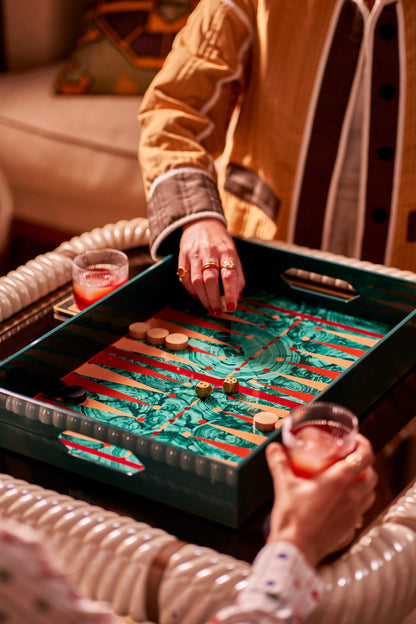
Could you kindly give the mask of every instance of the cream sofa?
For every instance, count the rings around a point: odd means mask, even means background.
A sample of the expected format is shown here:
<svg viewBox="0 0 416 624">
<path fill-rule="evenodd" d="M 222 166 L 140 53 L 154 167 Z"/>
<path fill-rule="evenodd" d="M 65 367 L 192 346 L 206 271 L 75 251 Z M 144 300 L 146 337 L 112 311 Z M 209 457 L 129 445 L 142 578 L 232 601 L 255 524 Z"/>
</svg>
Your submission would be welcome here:
<svg viewBox="0 0 416 624">
<path fill-rule="evenodd" d="M 139 128 L 137 117 L 140 100 L 139 96 L 61 96 L 52 94 L 52 83 L 63 60 L 70 51 L 78 32 L 81 15 L 88 0 L 3 0 L 5 72 L 0 74 L 0 250 L 6 239 L 8 222 L 12 214 L 20 226 L 41 235 L 47 231 L 50 242 L 58 244 L 69 237 L 119 220 L 145 216 L 146 207 L 137 155 Z M 56 232 L 56 239 L 51 238 L 51 233 Z"/>
</svg>

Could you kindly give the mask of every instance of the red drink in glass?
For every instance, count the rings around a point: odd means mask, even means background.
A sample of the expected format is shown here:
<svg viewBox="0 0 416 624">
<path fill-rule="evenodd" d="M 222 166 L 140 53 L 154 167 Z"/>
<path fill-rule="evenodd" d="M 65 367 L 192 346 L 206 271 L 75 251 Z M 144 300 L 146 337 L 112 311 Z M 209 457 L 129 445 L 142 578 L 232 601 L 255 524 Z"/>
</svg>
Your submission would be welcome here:
<svg viewBox="0 0 416 624">
<path fill-rule="evenodd" d="M 75 258 L 73 266 L 73 289 L 75 302 L 79 309 L 82 310 L 128 281 L 128 259 L 125 253 L 118 250 L 106 249 L 103 250 L 93 250 L 85 252 Z"/>
<path fill-rule="evenodd" d="M 288 454 L 293 471 L 296 475 L 307 478 L 324 470 L 329 466 L 354 450 L 356 434 L 358 430 L 358 421 L 355 415 L 344 407 L 330 403 L 316 403 L 293 410 L 283 423 L 282 440 Z"/>
<path fill-rule="evenodd" d="M 75 283 L 73 287 L 75 303 L 81 311 L 104 296 L 108 294 L 128 280 L 126 279 L 118 279 L 108 270 L 104 268 L 100 268 L 99 270 L 95 270 L 85 274 L 85 275 L 81 282 Z"/>
</svg>

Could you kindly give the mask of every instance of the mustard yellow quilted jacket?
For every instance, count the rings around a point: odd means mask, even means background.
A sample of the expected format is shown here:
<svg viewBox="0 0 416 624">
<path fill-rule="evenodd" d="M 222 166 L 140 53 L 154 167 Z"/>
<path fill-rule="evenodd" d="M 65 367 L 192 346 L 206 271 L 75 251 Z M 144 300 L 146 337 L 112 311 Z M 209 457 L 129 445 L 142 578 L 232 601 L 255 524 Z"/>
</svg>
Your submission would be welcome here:
<svg viewBox="0 0 416 624">
<path fill-rule="evenodd" d="M 141 127 L 139 154 L 146 190 L 154 258 L 176 249 L 182 225 L 205 214 L 225 220 L 230 231 L 238 236 L 286 240 L 315 248 L 325 248 L 325 230 L 332 210 L 357 89 L 364 90 L 364 142 L 361 163 L 357 237 L 359 249 L 357 255 L 364 259 L 416 271 L 416 0 L 379 0 L 369 18 L 365 0 L 202 0 L 176 39 L 164 66 L 145 95 L 139 116 Z"/>
</svg>

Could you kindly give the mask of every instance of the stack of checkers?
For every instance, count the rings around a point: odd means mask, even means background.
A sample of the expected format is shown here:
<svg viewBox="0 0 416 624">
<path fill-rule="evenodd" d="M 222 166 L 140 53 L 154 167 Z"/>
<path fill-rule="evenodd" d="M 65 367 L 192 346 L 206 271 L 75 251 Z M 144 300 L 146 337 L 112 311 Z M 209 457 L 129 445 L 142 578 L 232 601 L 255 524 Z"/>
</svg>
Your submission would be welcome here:
<svg viewBox="0 0 416 624">
<path fill-rule="evenodd" d="M 272 412 L 266 411 L 262 411 L 257 413 L 254 417 L 254 425 L 257 430 L 264 432 L 269 432 L 275 430 L 276 424 L 279 420 L 278 416 Z"/>
<path fill-rule="evenodd" d="M 158 346 L 160 345 L 164 345 L 169 349 L 173 351 L 180 351 L 186 349 L 188 345 L 188 338 L 185 334 L 179 333 L 171 333 L 166 329 L 162 327 L 152 327 L 149 323 L 143 322 L 137 322 L 129 325 L 129 336 L 134 339 L 141 340 L 146 340 L 149 344 Z"/>
<path fill-rule="evenodd" d="M 44 384 L 42 392 L 48 398 L 54 399 L 61 398 L 66 402 L 73 404 L 79 404 L 84 402 L 87 397 L 87 392 L 82 386 L 74 385 L 68 386 L 65 381 L 59 379 L 49 380 Z"/>
</svg>

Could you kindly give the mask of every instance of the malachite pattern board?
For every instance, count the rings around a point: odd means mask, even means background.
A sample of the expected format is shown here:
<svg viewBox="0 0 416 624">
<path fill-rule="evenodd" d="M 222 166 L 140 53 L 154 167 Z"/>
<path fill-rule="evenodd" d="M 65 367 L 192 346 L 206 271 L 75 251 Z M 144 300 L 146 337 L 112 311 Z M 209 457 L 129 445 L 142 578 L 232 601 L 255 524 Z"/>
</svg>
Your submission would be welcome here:
<svg viewBox="0 0 416 624">
<path fill-rule="evenodd" d="M 268 438 L 253 428 L 253 417 L 260 410 L 272 411 L 282 420 L 292 408 L 308 403 L 377 344 L 391 328 L 387 323 L 372 321 L 251 289 L 233 314 L 225 313 L 220 317 L 196 316 L 188 310 L 167 306 L 147 320 L 151 325 L 186 334 L 190 343 L 186 350 L 174 353 L 163 346 L 152 346 L 144 340 L 135 340 L 125 334 L 63 377 L 68 385 L 82 385 L 87 391 L 87 399 L 80 405 L 73 405 L 39 395 L 40 399 L 113 426 L 231 466 L 237 466 Z M 59 436 L 69 452 L 131 474 L 141 470 L 144 466 L 132 452 L 88 437 L 72 431 L 66 431 Z M 65 341 L 74 341 L 83 328 L 70 324 L 60 333 L 58 351 L 65 354 Z M 41 344 L 26 357 L 49 361 L 55 357 L 54 346 Z M 215 388 L 208 399 L 198 399 L 194 388 L 199 381 L 207 381 Z M 239 392 L 231 396 L 224 393 L 222 383 L 229 375 L 239 380 Z"/>
</svg>

